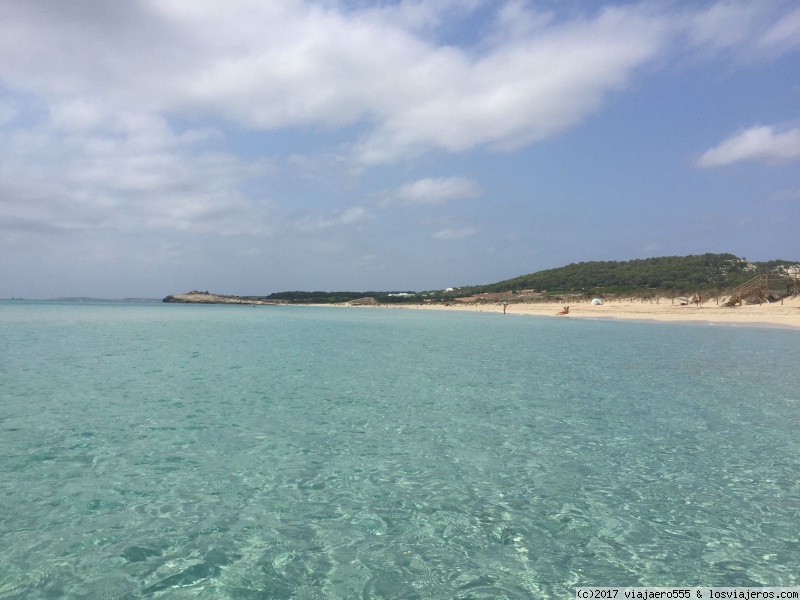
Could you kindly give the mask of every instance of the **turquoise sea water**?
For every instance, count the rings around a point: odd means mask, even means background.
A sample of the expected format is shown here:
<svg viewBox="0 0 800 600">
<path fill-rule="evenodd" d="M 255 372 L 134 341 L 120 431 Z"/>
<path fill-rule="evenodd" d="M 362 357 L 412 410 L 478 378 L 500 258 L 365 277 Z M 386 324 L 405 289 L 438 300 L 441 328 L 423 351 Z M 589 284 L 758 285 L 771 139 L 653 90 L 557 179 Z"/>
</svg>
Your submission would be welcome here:
<svg viewBox="0 0 800 600">
<path fill-rule="evenodd" d="M 800 586 L 800 376 L 797 365 L 800 332 L 788 330 L 651 324 L 420 311 L 341 308 L 148 305 L 82 305 L 0 302 L 0 599 L 279 598 L 318 599 L 462 599 L 568 598 L 577 585 Z"/>
</svg>

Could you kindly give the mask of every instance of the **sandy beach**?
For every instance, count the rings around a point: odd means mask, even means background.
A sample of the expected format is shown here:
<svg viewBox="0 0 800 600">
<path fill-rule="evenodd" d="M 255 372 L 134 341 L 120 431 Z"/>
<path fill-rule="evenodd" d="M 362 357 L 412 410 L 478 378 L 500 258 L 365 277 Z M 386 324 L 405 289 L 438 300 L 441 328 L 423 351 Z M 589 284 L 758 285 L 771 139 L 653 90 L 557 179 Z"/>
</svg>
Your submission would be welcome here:
<svg viewBox="0 0 800 600">
<path fill-rule="evenodd" d="M 671 322 L 691 322 L 733 326 L 773 327 L 800 328 L 800 296 L 796 295 L 774 303 L 726 307 L 721 298 L 719 303 L 714 299 L 703 302 L 700 306 L 680 304 L 677 300 L 662 297 L 651 301 L 634 299 L 607 300 L 601 305 L 593 305 L 585 301 L 577 303 L 509 303 L 506 308 L 506 315 L 525 315 L 552 316 L 556 318 L 584 318 Z M 401 308 L 427 310 L 459 310 L 503 313 L 503 304 L 462 304 L 454 302 L 448 306 L 433 304 L 406 306 Z M 570 306 L 569 314 L 565 316 L 555 316 L 565 304 Z"/>
<path fill-rule="evenodd" d="M 731 307 L 725 306 L 726 297 L 707 299 L 698 306 L 693 303 L 683 304 L 676 298 L 664 297 L 641 300 L 637 298 L 603 299 L 603 305 L 594 305 L 586 300 L 577 301 L 573 298 L 556 301 L 524 302 L 510 302 L 506 307 L 506 315 L 524 315 L 551 316 L 555 318 L 584 318 L 671 322 L 691 322 L 735 326 L 800 328 L 800 295 L 795 295 L 773 303 L 753 304 Z M 319 306 L 344 306 L 395 309 L 467 311 L 503 313 L 503 305 L 500 300 L 487 302 L 452 300 L 446 303 L 436 302 L 420 304 L 379 304 L 372 298 L 364 298 L 337 305 L 323 304 Z M 270 301 L 193 291 L 188 293 L 168 296 L 164 302 L 212 304 L 285 304 L 287 301 Z M 558 316 L 564 306 L 569 306 L 569 314 Z"/>
</svg>

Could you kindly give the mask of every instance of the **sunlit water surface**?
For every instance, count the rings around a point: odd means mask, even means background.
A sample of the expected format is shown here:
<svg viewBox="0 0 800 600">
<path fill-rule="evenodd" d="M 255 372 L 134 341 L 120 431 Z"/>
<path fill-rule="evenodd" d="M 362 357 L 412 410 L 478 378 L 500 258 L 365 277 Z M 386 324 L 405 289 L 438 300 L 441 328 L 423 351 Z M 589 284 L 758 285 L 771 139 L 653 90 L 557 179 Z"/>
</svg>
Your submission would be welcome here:
<svg viewBox="0 0 800 600">
<path fill-rule="evenodd" d="M 501 599 L 569 597 L 577 585 L 800 586 L 800 377 L 797 364 L 800 332 L 788 330 L 649 324 L 420 311 L 343 308 L 77 304 L 0 302 L 0 598 L 136 599 L 140 598 L 301 599 Z"/>
</svg>

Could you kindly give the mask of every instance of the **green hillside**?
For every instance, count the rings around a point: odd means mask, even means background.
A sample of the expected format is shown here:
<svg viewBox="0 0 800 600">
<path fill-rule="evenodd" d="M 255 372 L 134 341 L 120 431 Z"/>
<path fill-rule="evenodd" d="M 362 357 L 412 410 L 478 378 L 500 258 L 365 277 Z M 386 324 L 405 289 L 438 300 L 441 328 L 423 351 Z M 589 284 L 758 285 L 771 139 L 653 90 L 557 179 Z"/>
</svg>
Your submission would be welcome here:
<svg viewBox="0 0 800 600">
<path fill-rule="evenodd" d="M 470 293 L 503 292 L 527 289 L 572 291 L 653 289 L 676 291 L 727 289 L 734 287 L 759 274 L 773 273 L 778 278 L 788 267 L 797 266 L 799 261 L 776 260 L 765 262 L 751 262 L 731 254 L 708 254 L 699 255 L 662 257 L 625 261 L 598 261 L 575 263 L 563 267 L 541 271 L 492 284 L 458 289 L 459 294 Z"/>
<path fill-rule="evenodd" d="M 772 285 L 776 291 L 785 290 L 787 269 L 800 270 L 800 261 L 775 260 L 764 262 L 751 262 L 731 254 L 709 254 L 663 257 L 624 261 L 598 261 L 575 263 L 563 267 L 545 270 L 487 285 L 467 286 L 445 291 L 410 292 L 294 291 L 274 293 L 267 296 L 252 296 L 246 298 L 294 303 L 341 303 L 372 296 L 378 303 L 417 303 L 430 299 L 443 301 L 458 297 L 466 297 L 474 294 L 512 292 L 524 290 L 599 293 L 641 292 L 657 290 L 662 292 L 689 293 L 708 290 L 720 292 L 731 289 L 760 274 L 773 274 Z"/>
</svg>

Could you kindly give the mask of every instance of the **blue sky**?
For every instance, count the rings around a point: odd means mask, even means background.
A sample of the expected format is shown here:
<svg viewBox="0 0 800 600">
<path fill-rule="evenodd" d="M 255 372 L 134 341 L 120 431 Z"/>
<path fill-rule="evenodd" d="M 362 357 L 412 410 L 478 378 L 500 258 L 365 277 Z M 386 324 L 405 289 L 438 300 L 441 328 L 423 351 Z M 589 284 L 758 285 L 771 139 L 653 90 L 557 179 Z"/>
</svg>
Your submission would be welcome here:
<svg viewBox="0 0 800 600">
<path fill-rule="evenodd" d="M 132 2 L 10 0 L 0 3 L 0 297 L 155 297 L 197 289 L 236 294 L 263 294 L 285 290 L 422 290 L 492 282 L 573 262 L 727 251 L 753 260 L 800 259 L 800 7 L 795 0 L 656 2 L 429 0 L 376 1 L 138 0 Z"/>
</svg>

